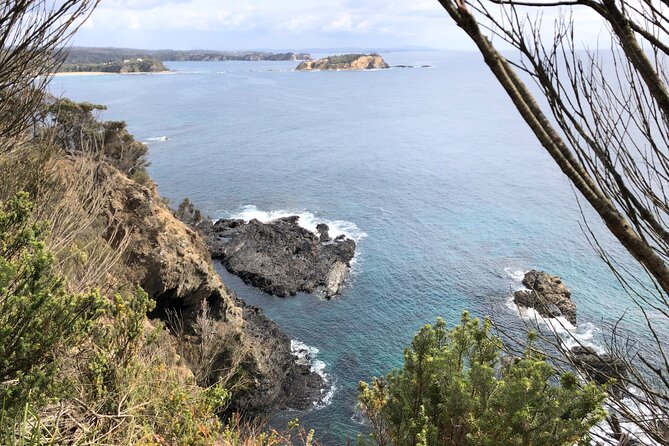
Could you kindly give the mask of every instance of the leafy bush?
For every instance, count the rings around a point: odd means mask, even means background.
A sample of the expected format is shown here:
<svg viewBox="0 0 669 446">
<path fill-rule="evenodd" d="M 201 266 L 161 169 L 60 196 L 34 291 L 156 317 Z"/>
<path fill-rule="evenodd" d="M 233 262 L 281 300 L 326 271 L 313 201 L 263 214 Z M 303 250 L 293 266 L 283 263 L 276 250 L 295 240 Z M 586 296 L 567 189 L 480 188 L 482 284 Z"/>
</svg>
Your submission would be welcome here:
<svg viewBox="0 0 669 446">
<path fill-rule="evenodd" d="M 65 99 L 53 99 L 50 103 L 46 104 L 44 112 L 52 124 L 44 127 L 46 137 L 55 139 L 55 143 L 71 153 L 85 153 L 98 155 L 133 179 L 148 181 L 145 170 L 148 165 L 146 158 L 148 149 L 146 145 L 134 139 L 127 129 L 127 124 L 123 121 L 99 121 L 94 114 L 98 111 L 105 110 L 105 106 L 85 102 L 79 103 Z"/>
<path fill-rule="evenodd" d="M 64 279 L 54 272 L 54 258 L 46 251 L 43 241 L 45 225 L 32 221 L 33 206 L 26 193 L 21 193 L 6 203 L 0 203 L 0 411 L 14 413 L 21 410 L 29 399 L 38 404 L 62 390 L 56 378 L 58 356 L 79 344 L 91 331 L 102 310 L 103 304 L 97 291 L 79 296 L 66 292 Z"/>
<path fill-rule="evenodd" d="M 327 57 L 329 63 L 334 64 L 346 64 L 350 63 L 354 61 L 360 57 L 367 56 L 364 54 L 345 54 L 343 55 L 335 55 Z"/>
<path fill-rule="evenodd" d="M 374 379 L 371 384 L 361 382 L 359 386 L 359 405 L 372 426 L 371 440 L 380 446 L 446 446 L 540 445 L 551 446 L 585 444 L 589 441 L 588 431 L 605 416 L 602 407 L 604 392 L 594 384 L 580 385 L 574 375 L 569 372 L 558 377 L 555 370 L 532 346 L 531 338 L 524 355 L 501 365 L 501 341 L 490 333 L 490 323 L 487 319 L 482 323 L 465 313 L 458 325 L 448 332 L 443 319 L 438 319 L 434 326 L 426 325 L 418 333 L 404 355 L 404 367 L 389 374 L 386 378 Z"/>
</svg>

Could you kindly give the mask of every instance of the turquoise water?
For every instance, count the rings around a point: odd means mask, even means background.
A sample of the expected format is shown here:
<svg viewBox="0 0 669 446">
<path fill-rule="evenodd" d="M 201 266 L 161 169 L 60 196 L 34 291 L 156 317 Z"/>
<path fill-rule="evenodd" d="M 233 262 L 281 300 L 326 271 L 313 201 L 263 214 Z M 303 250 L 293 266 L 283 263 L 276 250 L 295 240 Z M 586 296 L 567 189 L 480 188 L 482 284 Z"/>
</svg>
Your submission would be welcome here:
<svg viewBox="0 0 669 446">
<path fill-rule="evenodd" d="M 419 327 L 441 315 L 453 324 L 465 308 L 478 315 L 491 313 L 500 324 L 512 331 L 521 325 L 518 313 L 507 305 L 511 292 L 519 286 L 518 273 L 533 267 L 563 276 L 579 309 L 579 333 L 597 336 L 597 326 L 620 316 L 631 305 L 605 265 L 598 258 L 581 230 L 582 218 L 569 183 L 532 136 L 476 53 L 400 52 L 382 55 L 391 64 L 432 65 L 424 68 L 360 72 L 294 72 L 291 62 L 238 62 L 168 63 L 174 75 L 98 76 L 58 77 L 51 86 L 54 93 L 109 106 L 105 119 L 124 119 L 138 139 L 149 143 L 150 172 L 162 193 L 175 205 L 187 196 L 211 217 L 299 213 L 304 221 L 325 221 L 358 239 L 358 252 L 345 293 L 330 301 L 306 295 L 283 299 L 260 294 L 222 271 L 224 281 L 244 299 L 262 308 L 293 338 L 315 348 L 335 391 L 327 406 L 304 413 L 282 414 L 279 419 L 299 417 L 325 440 L 337 444 L 362 429 L 355 411 L 356 383 L 401 365 L 402 351 Z M 617 259 L 625 263 L 629 260 L 594 216 L 590 225 Z M 633 327 L 637 322 L 632 314 L 626 316 Z"/>
</svg>

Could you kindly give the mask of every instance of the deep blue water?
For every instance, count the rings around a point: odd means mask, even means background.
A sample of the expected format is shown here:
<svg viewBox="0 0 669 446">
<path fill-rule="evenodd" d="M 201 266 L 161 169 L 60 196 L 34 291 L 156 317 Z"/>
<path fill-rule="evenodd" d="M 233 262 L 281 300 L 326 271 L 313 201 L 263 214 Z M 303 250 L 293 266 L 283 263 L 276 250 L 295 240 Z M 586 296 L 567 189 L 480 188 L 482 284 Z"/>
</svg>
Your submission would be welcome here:
<svg viewBox="0 0 669 446">
<path fill-rule="evenodd" d="M 244 299 L 263 308 L 290 336 L 316 348 L 336 389 L 330 404 L 322 409 L 285 415 L 299 418 L 326 440 L 341 441 L 361 430 L 355 415 L 355 389 L 358 382 L 401 365 L 402 351 L 419 327 L 441 315 L 453 324 L 465 308 L 477 314 L 492 314 L 501 325 L 511 328 L 520 325 L 518 314 L 506 305 L 512 290 L 519 286 L 512 273 L 536 267 L 562 276 L 572 290 L 581 322 L 596 324 L 617 318 L 630 304 L 604 263 L 600 261 L 581 231 L 582 219 L 570 184 L 534 138 L 476 53 L 400 52 L 383 55 L 390 64 L 428 64 L 432 67 L 364 72 L 294 72 L 292 62 L 234 62 L 168 63 L 175 75 L 95 76 L 58 77 L 51 86 L 54 93 L 109 106 L 103 118 L 127 120 L 131 133 L 150 144 L 150 172 L 162 193 L 175 205 L 187 196 L 211 217 L 278 211 L 303 214 L 303 219 L 326 220 L 359 239 L 358 254 L 345 293 L 329 302 L 307 294 L 285 299 L 262 295 L 222 271 L 224 281 Z M 593 216 L 591 226 L 615 257 L 625 263 L 629 260 Z M 579 332 L 593 332 L 593 326 L 586 323 Z M 165 136 L 167 141 L 149 140 Z"/>
</svg>

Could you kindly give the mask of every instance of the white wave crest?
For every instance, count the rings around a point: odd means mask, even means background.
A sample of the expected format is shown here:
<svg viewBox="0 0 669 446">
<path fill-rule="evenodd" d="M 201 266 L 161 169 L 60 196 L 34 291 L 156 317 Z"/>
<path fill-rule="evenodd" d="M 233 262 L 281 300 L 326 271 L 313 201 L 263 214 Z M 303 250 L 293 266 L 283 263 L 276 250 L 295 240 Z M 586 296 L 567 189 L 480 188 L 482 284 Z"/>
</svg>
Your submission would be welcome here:
<svg viewBox="0 0 669 446">
<path fill-rule="evenodd" d="M 298 364 L 310 366 L 310 371 L 319 375 L 324 381 L 325 387 L 321 389 L 322 397 L 318 400 L 313 402 L 316 409 L 324 408 L 331 403 L 337 388 L 332 381 L 330 376 L 325 372 L 326 364 L 322 361 L 315 358 L 320 351 L 317 347 L 310 346 L 298 340 L 291 340 L 291 354 L 297 358 L 295 362 Z"/>
<path fill-rule="evenodd" d="M 172 138 L 170 138 L 166 136 L 158 136 L 160 137 L 156 137 L 146 138 L 146 141 L 157 142 L 161 142 L 168 141 Z"/>
<path fill-rule="evenodd" d="M 264 223 L 281 218 L 295 215 L 299 217 L 298 224 L 304 228 L 316 233 L 316 226 L 320 223 L 328 224 L 330 237 L 335 238 L 342 234 L 347 236 L 358 242 L 368 236 L 355 223 L 343 220 L 329 220 L 316 217 L 313 213 L 306 211 L 293 212 L 285 210 L 275 210 L 267 211 L 261 210 L 253 205 L 248 205 L 242 207 L 238 212 L 228 212 L 228 218 L 237 219 L 242 219 L 246 221 L 256 219 Z"/>
<path fill-rule="evenodd" d="M 522 281 L 525 275 L 528 271 L 524 270 L 515 270 L 509 267 L 507 267 L 503 269 L 507 275 L 516 282 L 517 282 L 522 285 Z"/>
<path fill-rule="evenodd" d="M 596 335 L 601 333 L 601 329 L 591 322 L 582 323 L 575 326 L 564 317 L 548 318 L 541 316 L 535 309 L 520 307 L 515 304 L 513 296 L 509 296 L 505 304 L 522 319 L 532 321 L 543 326 L 560 337 L 560 342 L 567 351 L 577 346 L 584 346 L 592 348 L 596 353 L 601 354 L 607 353 L 606 349 L 596 341 Z M 623 419 L 621 423 L 622 430 L 628 433 L 643 444 L 652 445 L 658 444 L 649 438 L 634 424 Z M 590 429 L 591 433 L 602 439 L 609 437 L 604 444 L 612 446 L 618 445 L 618 440 L 614 440 L 609 425 L 604 421 Z M 621 403 L 632 411 L 645 416 L 652 416 L 652 412 L 642 403 L 626 398 Z M 522 283 L 526 271 L 514 270 L 510 268 L 504 268 L 505 273 L 518 285 L 518 290 L 526 289 Z M 635 388 L 629 388 L 631 392 L 635 393 Z"/>
<path fill-rule="evenodd" d="M 521 319 L 535 322 L 552 332 L 558 335 L 563 345 L 567 350 L 577 346 L 585 346 L 593 348 L 595 351 L 601 354 L 605 353 L 605 349 L 594 341 L 595 335 L 601 331 L 596 325 L 590 322 L 586 322 L 575 326 L 568 320 L 562 316 L 555 318 L 549 318 L 541 316 L 534 308 L 527 308 L 516 305 L 512 294 L 506 301 L 506 306 L 518 315 Z M 521 270 L 515 270 L 508 267 L 503 269 L 507 275 L 513 280 L 515 287 L 514 291 L 523 290 L 528 289 L 521 283 L 527 271 Z"/>
</svg>

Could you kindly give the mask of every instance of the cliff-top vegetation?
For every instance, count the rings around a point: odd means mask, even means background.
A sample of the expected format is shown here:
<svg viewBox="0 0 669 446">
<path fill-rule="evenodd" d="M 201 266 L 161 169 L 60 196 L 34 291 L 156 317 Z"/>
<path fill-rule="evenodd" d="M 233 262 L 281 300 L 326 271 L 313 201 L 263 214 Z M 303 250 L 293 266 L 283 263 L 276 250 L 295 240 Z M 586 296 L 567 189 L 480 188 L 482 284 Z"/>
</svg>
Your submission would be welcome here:
<svg viewBox="0 0 669 446">
<path fill-rule="evenodd" d="M 291 422 L 284 433 L 254 424 L 251 402 L 276 403 L 287 395 L 278 394 L 276 381 L 287 370 L 268 361 L 280 346 L 260 341 L 256 331 L 249 334 L 249 310 L 227 291 L 213 270 L 201 237 L 173 215 L 146 172 L 146 147 L 129 134 L 124 122 L 104 122 L 96 114 L 103 106 L 50 97 L 46 92 L 48 76 L 61 66 L 63 45 L 98 2 L 81 0 L 63 0 L 53 9 L 50 2 L 5 2 L 1 7 L 0 36 L 10 43 L 0 55 L 0 167 L 3 173 L 0 188 L 0 443 L 10 445 L 225 445 L 272 446 L 314 443 L 314 434 Z M 611 383 L 598 384 L 551 365 L 531 336 L 521 354 L 509 355 L 487 320 L 471 319 L 467 314 L 449 331 L 442 320 L 421 330 L 405 352 L 403 368 L 360 386 L 360 408 L 367 418 L 370 436 L 360 439 L 382 446 L 493 445 L 557 445 L 588 444 L 592 427 L 606 417 L 601 404 Z M 336 64 L 355 63 L 360 54 L 335 58 Z M 177 212 L 196 215 L 186 204 Z M 35 4 L 45 13 L 35 16 Z"/>
</svg>

